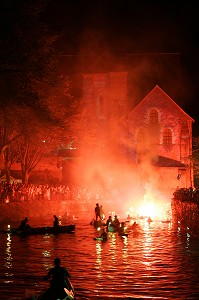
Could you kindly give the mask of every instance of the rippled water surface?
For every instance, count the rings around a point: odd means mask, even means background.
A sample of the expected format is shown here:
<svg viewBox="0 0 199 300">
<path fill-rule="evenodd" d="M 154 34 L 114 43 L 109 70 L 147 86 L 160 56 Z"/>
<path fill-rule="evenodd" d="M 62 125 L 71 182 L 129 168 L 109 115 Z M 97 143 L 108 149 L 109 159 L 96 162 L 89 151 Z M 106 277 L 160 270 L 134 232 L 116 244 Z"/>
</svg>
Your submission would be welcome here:
<svg viewBox="0 0 199 300">
<path fill-rule="evenodd" d="M 139 233 L 130 232 L 128 237 L 124 238 L 120 237 L 115 233 L 109 233 L 109 239 L 105 242 L 95 241 L 93 237 L 100 235 L 93 226 L 89 224 L 89 220 L 73 221 L 76 225 L 75 233 L 71 234 L 47 235 L 39 235 L 23 237 L 0 233 L 0 245 L 1 249 L 0 256 L 0 299 L 22 299 L 33 294 L 38 294 L 49 284 L 42 279 L 51 265 L 55 257 L 59 256 L 71 274 L 71 280 L 75 289 L 77 299 L 174 299 L 199 299 L 199 241 L 173 228 L 171 223 L 153 222 L 149 224 L 145 221 L 140 221 L 141 228 Z"/>
</svg>

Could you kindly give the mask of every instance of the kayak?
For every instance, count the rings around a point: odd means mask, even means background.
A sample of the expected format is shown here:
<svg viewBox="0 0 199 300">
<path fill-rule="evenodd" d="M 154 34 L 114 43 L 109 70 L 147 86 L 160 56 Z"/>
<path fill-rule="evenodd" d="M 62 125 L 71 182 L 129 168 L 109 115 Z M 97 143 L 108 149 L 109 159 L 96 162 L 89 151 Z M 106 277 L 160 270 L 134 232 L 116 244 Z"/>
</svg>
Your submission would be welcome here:
<svg viewBox="0 0 199 300">
<path fill-rule="evenodd" d="M 34 295 L 31 297 L 26 298 L 25 300 L 58 300 L 56 299 L 63 300 L 75 300 L 75 292 L 72 284 L 70 280 L 68 278 L 68 284 L 69 284 L 68 288 L 69 289 L 65 288 L 61 291 L 56 292 L 53 296 L 52 293 L 50 290 L 50 289 L 45 290 L 41 295 L 37 296 Z"/>
<path fill-rule="evenodd" d="M 163 220 L 160 222 L 165 223 L 170 223 L 172 221 L 170 220 Z"/>
<path fill-rule="evenodd" d="M 66 294 L 60 295 L 59 292 L 56 296 L 50 295 L 48 294 L 47 296 L 47 291 L 45 291 L 39 296 L 34 296 L 34 295 L 31 297 L 25 298 L 25 300 L 58 300 L 56 299 L 63 300 L 75 300 L 75 296 L 73 291 L 72 290 L 68 291 L 65 287 L 64 292 Z"/>
<path fill-rule="evenodd" d="M 107 238 L 97 237 L 95 237 L 94 240 L 106 242 L 104 241 L 107 241 Z"/>
<path fill-rule="evenodd" d="M 128 237 L 128 233 L 118 233 L 118 235 L 124 237 Z"/>
<path fill-rule="evenodd" d="M 114 227 L 109 225 L 107 228 L 107 231 L 110 232 L 116 232 L 117 230 L 116 231 Z"/>
<path fill-rule="evenodd" d="M 94 225 L 95 228 L 101 228 L 106 225 L 100 220 L 101 221 L 92 220 L 90 223 L 90 225 Z"/>
<path fill-rule="evenodd" d="M 71 225 L 65 225 L 55 229 L 54 227 L 32 227 L 26 230 L 22 231 L 18 230 L 18 228 L 9 228 L 5 230 L 2 230 L 2 233 L 6 233 L 22 235 L 43 234 L 50 233 L 48 234 L 66 233 L 73 233 L 75 229 L 75 225 L 73 224 L 69 224 Z"/>
</svg>

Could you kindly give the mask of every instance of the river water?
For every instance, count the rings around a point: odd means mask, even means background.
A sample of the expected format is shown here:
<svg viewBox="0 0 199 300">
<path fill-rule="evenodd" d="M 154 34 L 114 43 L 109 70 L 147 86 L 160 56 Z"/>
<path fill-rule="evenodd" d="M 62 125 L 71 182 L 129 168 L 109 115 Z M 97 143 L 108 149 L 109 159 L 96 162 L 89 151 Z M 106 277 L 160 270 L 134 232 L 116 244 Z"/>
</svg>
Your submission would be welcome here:
<svg viewBox="0 0 199 300">
<path fill-rule="evenodd" d="M 0 233 L 0 300 L 22 299 L 33 294 L 38 294 L 49 284 L 42 279 L 53 264 L 54 257 L 60 256 L 62 264 L 66 266 L 71 275 L 71 280 L 76 292 L 76 299 L 100 299 L 104 300 L 111 299 L 199 299 L 199 241 L 185 233 L 179 228 L 172 226 L 172 223 L 153 222 L 149 224 L 144 220 L 140 220 L 140 229 L 138 233 L 129 232 L 128 237 L 123 238 L 114 233 L 110 233 L 106 243 L 92 239 L 100 233 L 91 225 L 89 220 L 79 220 L 73 220 L 76 226 L 74 234 L 44 235 L 36 235 L 24 237 Z"/>
</svg>

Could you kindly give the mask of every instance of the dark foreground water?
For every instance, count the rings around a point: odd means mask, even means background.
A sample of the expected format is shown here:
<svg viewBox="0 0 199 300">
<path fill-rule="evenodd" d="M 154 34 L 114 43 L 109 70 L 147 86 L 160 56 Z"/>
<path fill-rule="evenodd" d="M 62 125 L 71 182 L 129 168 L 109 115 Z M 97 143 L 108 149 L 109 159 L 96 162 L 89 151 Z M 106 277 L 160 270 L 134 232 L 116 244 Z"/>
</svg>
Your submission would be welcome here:
<svg viewBox="0 0 199 300">
<path fill-rule="evenodd" d="M 41 235 L 22 237 L 0 233 L 0 299 L 22 299 L 34 293 L 38 294 L 49 284 L 43 281 L 43 277 L 52 264 L 55 257 L 59 256 L 71 274 L 71 280 L 75 289 L 77 299 L 160 299 L 199 299 L 199 240 L 191 238 L 177 229 L 172 228 L 172 224 L 164 224 L 160 222 L 154 222 L 149 225 L 146 221 L 142 221 L 140 233 L 136 234 L 130 233 L 127 238 L 120 237 L 115 233 L 109 235 L 108 241 L 104 242 L 95 241 L 93 237 L 100 234 L 89 224 L 89 220 L 79 220 L 72 222 L 76 224 L 75 234 Z"/>
</svg>

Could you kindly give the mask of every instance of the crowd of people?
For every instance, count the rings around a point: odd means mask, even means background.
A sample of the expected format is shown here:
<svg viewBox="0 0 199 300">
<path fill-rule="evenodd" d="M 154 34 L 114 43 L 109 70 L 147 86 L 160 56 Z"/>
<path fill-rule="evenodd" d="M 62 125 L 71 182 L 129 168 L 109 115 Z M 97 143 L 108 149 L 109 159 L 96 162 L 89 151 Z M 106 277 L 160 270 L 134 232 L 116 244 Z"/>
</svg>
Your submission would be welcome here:
<svg viewBox="0 0 199 300">
<path fill-rule="evenodd" d="M 106 199 L 114 196 L 118 192 L 114 190 L 108 192 L 108 191 L 100 187 L 96 187 L 90 188 L 92 187 L 73 185 L 74 186 L 62 185 L 48 185 L 50 184 L 42 185 L 43 184 L 38 185 L 30 184 L 26 185 L 18 182 L 9 183 L 3 180 L 0 184 L 0 202 L 5 203 L 17 201 L 17 202 L 22 201 L 28 201 L 30 202 L 36 200 L 50 200 L 61 201 L 79 199 L 79 200 L 83 199 L 88 201 L 92 199 L 99 200 Z M 112 193 L 112 195 L 109 194 Z"/>
</svg>

